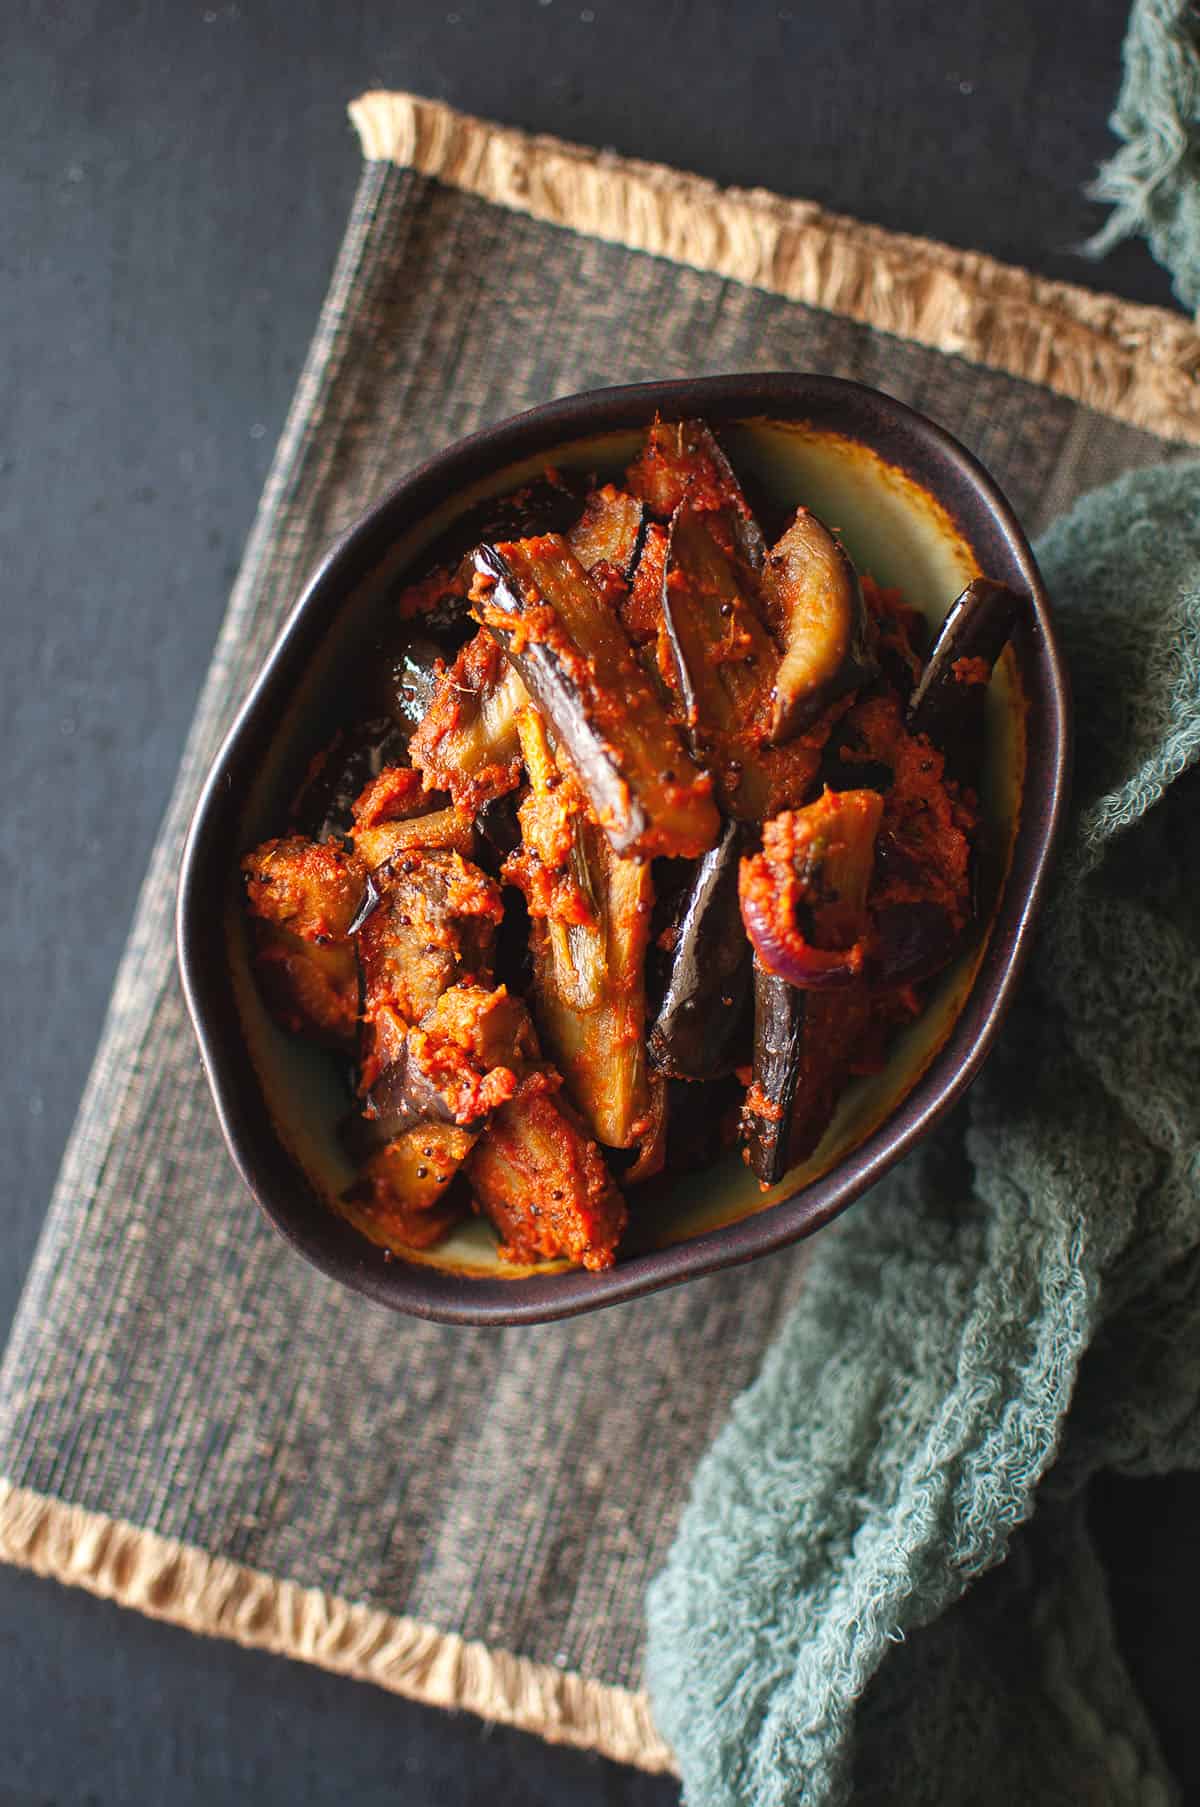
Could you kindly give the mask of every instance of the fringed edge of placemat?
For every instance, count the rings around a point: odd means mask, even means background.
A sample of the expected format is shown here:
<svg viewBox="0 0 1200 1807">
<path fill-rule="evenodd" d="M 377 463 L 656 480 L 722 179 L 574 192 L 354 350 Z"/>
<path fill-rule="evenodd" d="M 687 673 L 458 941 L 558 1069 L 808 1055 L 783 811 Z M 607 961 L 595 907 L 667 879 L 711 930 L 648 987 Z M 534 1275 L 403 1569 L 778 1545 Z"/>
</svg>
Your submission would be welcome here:
<svg viewBox="0 0 1200 1807">
<path fill-rule="evenodd" d="M 396 163 L 542 221 L 740 281 L 1040 385 L 1101 412 L 1164 437 L 1200 444 L 1200 332 L 1187 316 L 1043 278 L 983 255 L 882 229 L 762 190 L 725 189 L 694 175 L 481 121 L 439 103 L 400 92 L 373 91 L 349 106 L 366 159 Z"/>
<path fill-rule="evenodd" d="M 563 1671 L 407 1617 L 398 1616 L 258 1571 L 131 1524 L 0 1481 L 0 1559 L 190 1630 L 307 1662 L 429 1705 L 460 1710 L 655 1773 L 676 1773 L 671 1752 L 654 1728 L 647 1696 Z"/>
</svg>

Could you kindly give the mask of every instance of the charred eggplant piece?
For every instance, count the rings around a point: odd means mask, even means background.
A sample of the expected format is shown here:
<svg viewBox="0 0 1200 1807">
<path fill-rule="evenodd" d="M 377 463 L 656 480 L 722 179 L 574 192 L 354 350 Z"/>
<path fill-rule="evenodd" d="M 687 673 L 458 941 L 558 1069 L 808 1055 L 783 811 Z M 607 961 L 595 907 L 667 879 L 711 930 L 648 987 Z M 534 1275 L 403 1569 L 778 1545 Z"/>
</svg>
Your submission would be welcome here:
<svg viewBox="0 0 1200 1807">
<path fill-rule="evenodd" d="M 763 572 L 763 593 L 767 616 L 784 649 L 775 677 L 770 716 L 769 738 L 774 744 L 786 740 L 810 725 L 839 696 L 864 684 L 877 669 L 870 643 L 870 625 L 857 572 L 839 540 L 808 509 L 800 508 L 788 530 L 769 553 Z"/>
<path fill-rule="evenodd" d="M 642 976 L 650 910 L 650 877 L 648 865 L 615 857 L 603 836 L 587 825 L 579 852 L 598 906 L 596 927 L 531 917 L 534 995 L 538 1016 L 547 1043 L 590 1130 L 599 1141 L 616 1148 L 630 1147 L 646 1133 L 649 1107 L 645 1047 L 645 1008 Z"/>
<path fill-rule="evenodd" d="M 439 680 L 431 702 L 410 744 L 410 756 L 429 788 L 448 791 L 459 808 L 472 815 L 491 799 L 515 789 L 521 775 L 517 715 L 528 699 L 521 679 L 492 635 L 481 629 Z"/>
<path fill-rule="evenodd" d="M 452 806 L 444 809 L 436 809 L 405 820 L 387 821 L 371 827 L 356 827 L 353 834 L 353 846 L 372 874 L 382 873 L 382 889 L 388 881 L 391 864 L 418 849 L 458 853 L 465 859 L 473 859 L 477 848 L 475 829 L 471 819 Z M 369 910 L 366 899 L 355 928 L 361 927 Z"/>
<path fill-rule="evenodd" d="M 669 1124 L 668 1081 L 660 1073 L 650 1072 L 647 1077 L 647 1113 L 639 1129 L 635 1146 L 636 1156 L 621 1176 L 626 1186 L 637 1186 L 658 1175 L 666 1166 Z"/>
<path fill-rule="evenodd" d="M 701 859 L 679 918 L 665 991 L 649 1036 L 649 1056 L 660 1073 L 675 1079 L 712 1080 L 732 1071 L 736 1063 L 751 985 L 751 954 L 740 920 L 738 889 L 739 862 L 746 849 L 745 831 L 736 823 L 727 823 L 719 844 Z"/>
<path fill-rule="evenodd" d="M 364 1030 L 363 1091 L 368 1094 L 380 1072 L 399 1054 L 407 1028 L 418 1023 L 451 985 L 489 975 L 495 930 L 503 915 L 499 889 L 483 872 L 454 852 L 415 849 L 392 865 L 379 905 L 359 929 L 356 940 L 361 974 Z"/>
<path fill-rule="evenodd" d="M 485 626 L 496 635 L 572 763 L 597 819 L 618 855 L 695 857 L 715 843 L 720 829 L 709 778 L 694 766 L 612 609 L 607 608 L 563 538 L 552 536 L 479 548 L 472 596 Z"/>
<path fill-rule="evenodd" d="M 292 808 L 292 815 L 297 831 L 308 838 L 322 842 L 346 835 L 350 830 L 354 803 L 364 788 L 386 767 L 407 763 L 406 736 L 391 716 L 378 716 L 360 724 L 348 732 L 338 734 L 313 763 Z"/>
<path fill-rule="evenodd" d="M 478 543 L 555 532 L 566 533 L 577 521 L 585 505 L 585 491 L 567 475 L 550 469 L 509 497 L 483 499 L 458 519 L 427 551 L 431 567 L 427 575 L 401 589 L 397 609 L 402 620 L 419 621 L 424 632 L 453 656 L 474 633 L 468 595 L 474 573 L 473 552 Z"/>
<path fill-rule="evenodd" d="M 698 511 L 722 515 L 728 539 L 750 572 L 761 571 L 766 554 L 765 541 L 726 455 L 708 426 L 701 419 L 667 423 L 657 419 L 647 432 L 644 447 L 627 474 L 632 494 L 643 500 L 658 519 L 668 521 L 685 501 Z"/>
<path fill-rule="evenodd" d="M 740 883 L 743 918 L 755 952 L 755 1020 L 754 1073 L 742 1116 L 746 1158 L 763 1186 L 776 1183 L 795 1159 L 810 1151 L 823 1132 L 846 1077 L 848 1063 L 869 1019 L 869 997 L 863 975 L 869 941 L 868 892 L 873 872 L 875 840 L 882 815 L 882 799 L 873 791 L 826 793 L 815 803 L 765 825 L 763 852 L 743 862 Z M 821 996 L 833 984 L 839 991 Z"/>
<path fill-rule="evenodd" d="M 490 984 L 491 950 L 502 911 L 497 885 L 456 853 L 416 849 L 388 869 L 380 902 L 356 934 L 362 1003 L 360 1092 L 379 1135 L 394 1131 L 364 1171 L 362 1199 L 376 1212 L 403 1221 L 437 1203 L 474 1145 L 487 1112 L 512 1094 L 517 1080 L 511 1062 L 493 1058 L 499 1033 L 502 1053 L 512 1051 L 514 1061 L 525 1054 L 518 1023 L 528 1020 L 521 1006 L 515 1028 L 503 997 L 494 998 Z M 427 1145 L 437 1153 L 421 1160 L 415 1151 Z M 433 1139 L 419 1140 L 425 1128 L 439 1132 Z"/>
<path fill-rule="evenodd" d="M 475 840 L 472 821 L 453 807 L 437 807 L 443 800 L 425 790 L 420 775 L 408 768 L 387 767 L 367 785 L 353 806 L 353 825 L 349 834 L 355 851 L 372 876 L 388 866 L 391 861 L 416 849 L 454 851 L 469 859 L 474 852 Z M 372 878 L 368 885 L 368 894 L 350 931 L 355 934 L 386 887 L 388 873 L 384 871 L 377 885 Z"/>
<path fill-rule="evenodd" d="M 753 964 L 754 1022 L 754 1076 L 743 1103 L 742 1136 L 745 1158 L 762 1186 L 775 1185 L 788 1169 L 797 1089 L 804 1061 L 808 995 L 767 971 L 756 958 Z"/>
<path fill-rule="evenodd" d="M 366 884 L 366 872 L 359 859 L 335 844 L 317 845 L 298 835 L 265 842 L 242 860 L 249 909 L 256 921 L 256 970 L 273 1014 L 283 1027 L 342 1050 L 353 1046 L 357 1020 L 358 990 L 351 931 Z"/>
<path fill-rule="evenodd" d="M 869 899 L 872 930 L 867 972 L 876 987 L 897 987 L 928 978 L 954 956 L 973 914 L 973 842 L 979 817 L 972 795 L 946 782 L 944 755 L 923 735 L 914 735 L 905 727 L 896 695 L 869 693 L 853 706 L 835 736 L 841 761 L 866 776 L 882 764 L 889 774 L 882 820 L 875 847 L 875 871 Z"/>
<path fill-rule="evenodd" d="M 673 666 L 666 642 L 663 615 L 663 596 L 669 548 L 669 527 L 652 521 L 646 528 L 628 595 L 618 601 L 618 612 L 630 640 L 637 649 L 657 689 L 669 689 Z"/>
<path fill-rule="evenodd" d="M 1022 608 L 1021 598 L 1004 585 L 982 577 L 972 581 L 951 607 L 939 631 L 926 666 L 909 702 L 906 727 L 914 735 L 925 735 L 944 755 L 948 776 L 977 790 L 984 738 L 984 704 L 992 668 L 1013 633 Z"/>
<path fill-rule="evenodd" d="M 468 517 L 456 524 L 455 532 L 458 544 L 469 553 L 481 542 L 515 539 L 550 533 L 567 533 L 578 520 L 587 502 L 587 491 L 580 479 L 569 472 L 549 468 L 512 496 L 482 501 Z"/>
<path fill-rule="evenodd" d="M 647 511 L 643 502 L 609 484 L 591 494 L 579 520 L 565 537 L 575 555 L 594 581 L 610 577 L 620 587 L 627 587 L 632 581 L 642 548 L 648 521 Z"/>
<path fill-rule="evenodd" d="M 359 1177 L 344 1195 L 345 1202 L 384 1232 L 390 1244 L 417 1251 L 438 1244 L 469 1211 L 469 1194 L 461 1185 L 461 1168 L 478 1139 L 476 1133 L 453 1125 L 428 1124 L 405 1132 L 366 1154 Z"/>
<path fill-rule="evenodd" d="M 529 911 L 535 1012 L 542 1035 L 590 1132 L 601 1142 L 615 1148 L 629 1148 L 646 1135 L 650 1112 L 646 1067 L 644 974 L 653 898 L 650 864 L 618 857 L 590 816 L 572 773 L 558 767 L 539 714 L 528 708 L 521 717 L 521 736 L 530 791 L 520 810 L 523 848 L 505 867 L 504 876 L 523 891 Z"/>
<path fill-rule="evenodd" d="M 552 1070 L 538 1069 L 525 1076 L 515 1096 L 494 1114 L 487 1135 L 480 1140 L 466 1166 L 466 1174 L 479 1205 L 501 1234 L 501 1258 L 516 1264 L 563 1258 L 596 1271 L 611 1266 L 626 1219 L 625 1204 L 594 1142 L 590 1140 L 558 1093 L 562 1082 Z"/>
<path fill-rule="evenodd" d="M 755 822 L 803 799 L 810 791 L 818 768 L 824 731 L 777 748 L 765 745 L 779 652 L 754 608 L 744 569 L 713 533 L 713 517 L 684 502 L 673 516 L 662 600 L 663 629 L 670 674 L 668 680 L 696 757 L 711 768 L 724 809 L 736 819 Z"/>
<path fill-rule="evenodd" d="M 502 986 L 493 988 L 466 985 L 450 987 L 416 1027 L 407 1031 L 400 1056 L 379 1074 L 367 1097 L 367 1113 L 387 1142 L 422 1124 L 453 1124 L 478 1134 L 491 1112 L 513 1096 L 519 1075 L 536 1055 L 536 1042 L 526 1007 Z"/>
<path fill-rule="evenodd" d="M 702 736 L 705 729 L 737 734 L 758 719 L 764 695 L 764 682 L 771 678 L 778 658 L 773 642 L 754 610 L 736 566 L 712 534 L 704 514 L 689 501 L 682 502 L 671 519 L 669 556 L 663 599 L 664 618 L 674 659 L 679 693 L 690 731 Z"/>
<path fill-rule="evenodd" d="M 871 1026 L 871 997 L 866 983 L 835 992 L 800 991 L 762 969 L 755 961 L 756 1072 L 742 1111 L 742 1131 L 746 1160 L 764 1188 L 779 1182 L 791 1167 L 815 1151 L 830 1122 Z"/>
</svg>

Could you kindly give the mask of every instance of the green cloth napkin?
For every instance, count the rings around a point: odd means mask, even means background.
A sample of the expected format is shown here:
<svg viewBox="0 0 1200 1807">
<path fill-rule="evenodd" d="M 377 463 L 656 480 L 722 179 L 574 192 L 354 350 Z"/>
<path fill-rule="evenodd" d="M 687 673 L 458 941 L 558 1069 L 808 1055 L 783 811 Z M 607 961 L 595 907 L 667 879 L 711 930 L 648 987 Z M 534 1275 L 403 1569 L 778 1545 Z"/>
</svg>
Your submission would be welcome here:
<svg viewBox="0 0 1200 1807">
<path fill-rule="evenodd" d="M 677 1753 L 692 1807 L 793 1802 L 1167 1803 L 1174 1789 L 1116 1645 L 1101 1567 L 1085 1522 L 1086 1483 L 1102 1467 L 1140 1474 L 1200 1464 L 1200 844 L 1196 821 L 1200 743 L 1200 463 L 1138 472 L 1086 498 L 1046 536 L 1039 554 L 1073 674 L 1078 738 L 1073 812 L 1030 967 L 995 1054 L 959 1111 L 906 1163 L 816 1242 L 804 1297 L 699 1469 L 674 1548 L 649 1594 L 648 1679 L 657 1722 Z"/>
<path fill-rule="evenodd" d="M 1121 240 L 1137 233 L 1146 237 L 1153 256 L 1170 271 L 1177 298 L 1192 311 L 1200 308 L 1200 77 L 1200 12 L 1192 0 L 1134 0 L 1123 46 L 1124 79 L 1110 124 L 1123 146 L 1103 167 L 1090 192 L 1093 199 L 1112 203 L 1112 214 L 1087 249 L 1100 257 Z"/>
</svg>

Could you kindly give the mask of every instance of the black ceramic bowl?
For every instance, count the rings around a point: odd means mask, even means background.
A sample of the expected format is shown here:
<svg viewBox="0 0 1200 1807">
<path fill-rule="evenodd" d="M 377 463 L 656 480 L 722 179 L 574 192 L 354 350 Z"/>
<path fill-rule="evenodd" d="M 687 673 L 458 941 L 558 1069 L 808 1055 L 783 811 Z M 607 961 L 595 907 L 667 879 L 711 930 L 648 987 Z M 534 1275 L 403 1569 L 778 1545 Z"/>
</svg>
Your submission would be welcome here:
<svg viewBox="0 0 1200 1807">
<path fill-rule="evenodd" d="M 320 1269 L 392 1308 L 471 1325 L 532 1322 L 605 1305 L 772 1251 L 819 1228 L 861 1194 L 942 1115 L 978 1072 L 1013 992 L 1065 802 L 1069 746 L 1069 697 L 1041 580 L 1023 531 L 987 472 L 943 429 L 884 394 L 829 377 L 780 374 L 655 383 L 598 391 L 554 402 L 468 438 L 410 474 L 335 545 L 299 600 L 213 766 L 191 826 L 179 887 L 178 936 L 184 987 L 224 1133 L 247 1186 L 288 1242 Z M 375 642 L 399 582 L 422 569 L 422 552 L 477 500 L 509 492 L 546 464 L 616 475 L 656 411 L 668 419 L 699 414 L 719 430 L 737 470 L 781 513 L 804 501 L 839 529 L 860 568 L 903 591 L 935 624 L 968 578 L 981 571 L 1023 592 L 1032 606 L 990 685 L 985 783 L 984 928 L 934 989 L 923 1017 L 897 1040 L 884 1071 L 850 1087 L 817 1154 L 764 1196 L 735 1156 L 664 1188 L 638 1217 L 630 1249 L 607 1271 L 504 1269 L 488 1225 L 475 1220 L 440 1249 L 412 1259 L 390 1258 L 336 1206 L 351 1176 L 335 1128 L 347 1102 L 330 1058 L 284 1034 L 268 1018 L 254 981 L 237 863 L 244 850 L 281 829 L 301 774 L 335 729 L 354 663 Z"/>
</svg>

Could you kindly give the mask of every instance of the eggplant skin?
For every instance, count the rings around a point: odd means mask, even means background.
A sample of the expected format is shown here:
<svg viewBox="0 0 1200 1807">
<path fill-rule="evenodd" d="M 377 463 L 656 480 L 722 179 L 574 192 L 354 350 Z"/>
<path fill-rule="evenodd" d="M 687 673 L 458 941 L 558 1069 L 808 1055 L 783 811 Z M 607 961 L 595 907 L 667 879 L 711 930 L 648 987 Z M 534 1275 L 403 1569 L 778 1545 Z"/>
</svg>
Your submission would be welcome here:
<svg viewBox="0 0 1200 1807">
<path fill-rule="evenodd" d="M 801 506 L 788 529 L 769 554 L 763 572 L 763 592 L 768 618 L 784 648 L 776 674 L 771 707 L 769 739 L 778 745 L 811 725 L 838 697 L 866 682 L 878 669 L 871 644 L 871 627 L 857 571 L 838 538 L 812 513 Z"/>
<path fill-rule="evenodd" d="M 520 752 L 516 724 L 517 714 L 528 700 L 519 677 L 492 636 L 482 629 L 459 652 L 452 665 L 439 676 L 410 745 L 410 756 L 429 788 L 449 791 L 457 806 L 473 815 L 488 801 L 516 789 L 520 776 Z"/>
<path fill-rule="evenodd" d="M 586 502 L 585 489 L 568 474 L 549 469 L 510 496 L 485 498 L 466 512 L 428 549 L 429 568 L 421 579 L 405 581 L 397 597 L 396 611 L 402 621 L 419 622 L 422 632 L 453 657 L 476 630 L 467 599 L 473 573 L 473 551 L 480 542 L 554 532 L 568 533 L 578 520 Z"/>
<path fill-rule="evenodd" d="M 649 518 L 645 505 L 634 497 L 610 484 L 592 494 L 579 520 L 565 537 L 580 562 L 594 579 L 599 575 L 609 574 L 625 587 L 631 582 L 642 551 Z"/>
<path fill-rule="evenodd" d="M 771 973 L 755 958 L 753 965 L 755 1060 L 754 1078 L 746 1095 L 742 1115 L 742 1138 L 747 1162 L 763 1187 L 780 1182 L 788 1169 L 797 1090 L 804 1061 L 805 1033 L 810 996 Z"/>
<path fill-rule="evenodd" d="M 314 761 L 294 803 L 292 814 L 297 831 L 315 841 L 324 842 L 348 835 L 353 824 L 353 806 L 365 787 L 387 767 L 406 763 L 406 734 L 391 715 L 369 719 L 346 733 L 339 734 Z"/>
<path fill-rule="evenodd" d="M 751 989 L 751 952 L 741 924 L 738 894 L 739 863 L 748 843 L 746 830 L 734 821 L 726 824 L 719 844 L 701 859 L 682 907 L 663 996 L 649 1035 L 649 1055 L 656 1069 L 669 1078 L 698 1081 L 716 1079 L 731 1073 L 737 1064 Z"/>
<path fill-rule="evenodd" d="M 480 1132 L 492 1112 L 515 1093 L 519 1074 L 537 1057 L 537 1043 L 526 1006 L 503 987 L 464 985 L 449 988 L 416 1028 L 407 1030 L 396 1058 L 380 1071 L 367 1096 L 367 1116 L 374 1120 L 386 1141 L 422 1124 L 455 1124 L 464 1129 Z"/>
<path fill-rule="evenodd" d="M 1022 599 L 1006 586 L 986 578 L 976 578 L 966 588 L 950 608 L 937 635 L 927 663 L 908 704 L 906 726 L 911 735 L 926 735 L 945 757 L 947 774 L 958 782 L 978 786 L 984 734 L 983 711 L 987 686 L 994 664 L 1013 633 L 1022 612 Z"/>
<path fill-rule="evenodd" d="M 732 1074 L 714 1081 L 665 1080 L 665 1134 L 664 1167 L 671 1176 L 708 1169 L 736 1144 L 744 1090 L 737 1077 Z"/>
</svg>

